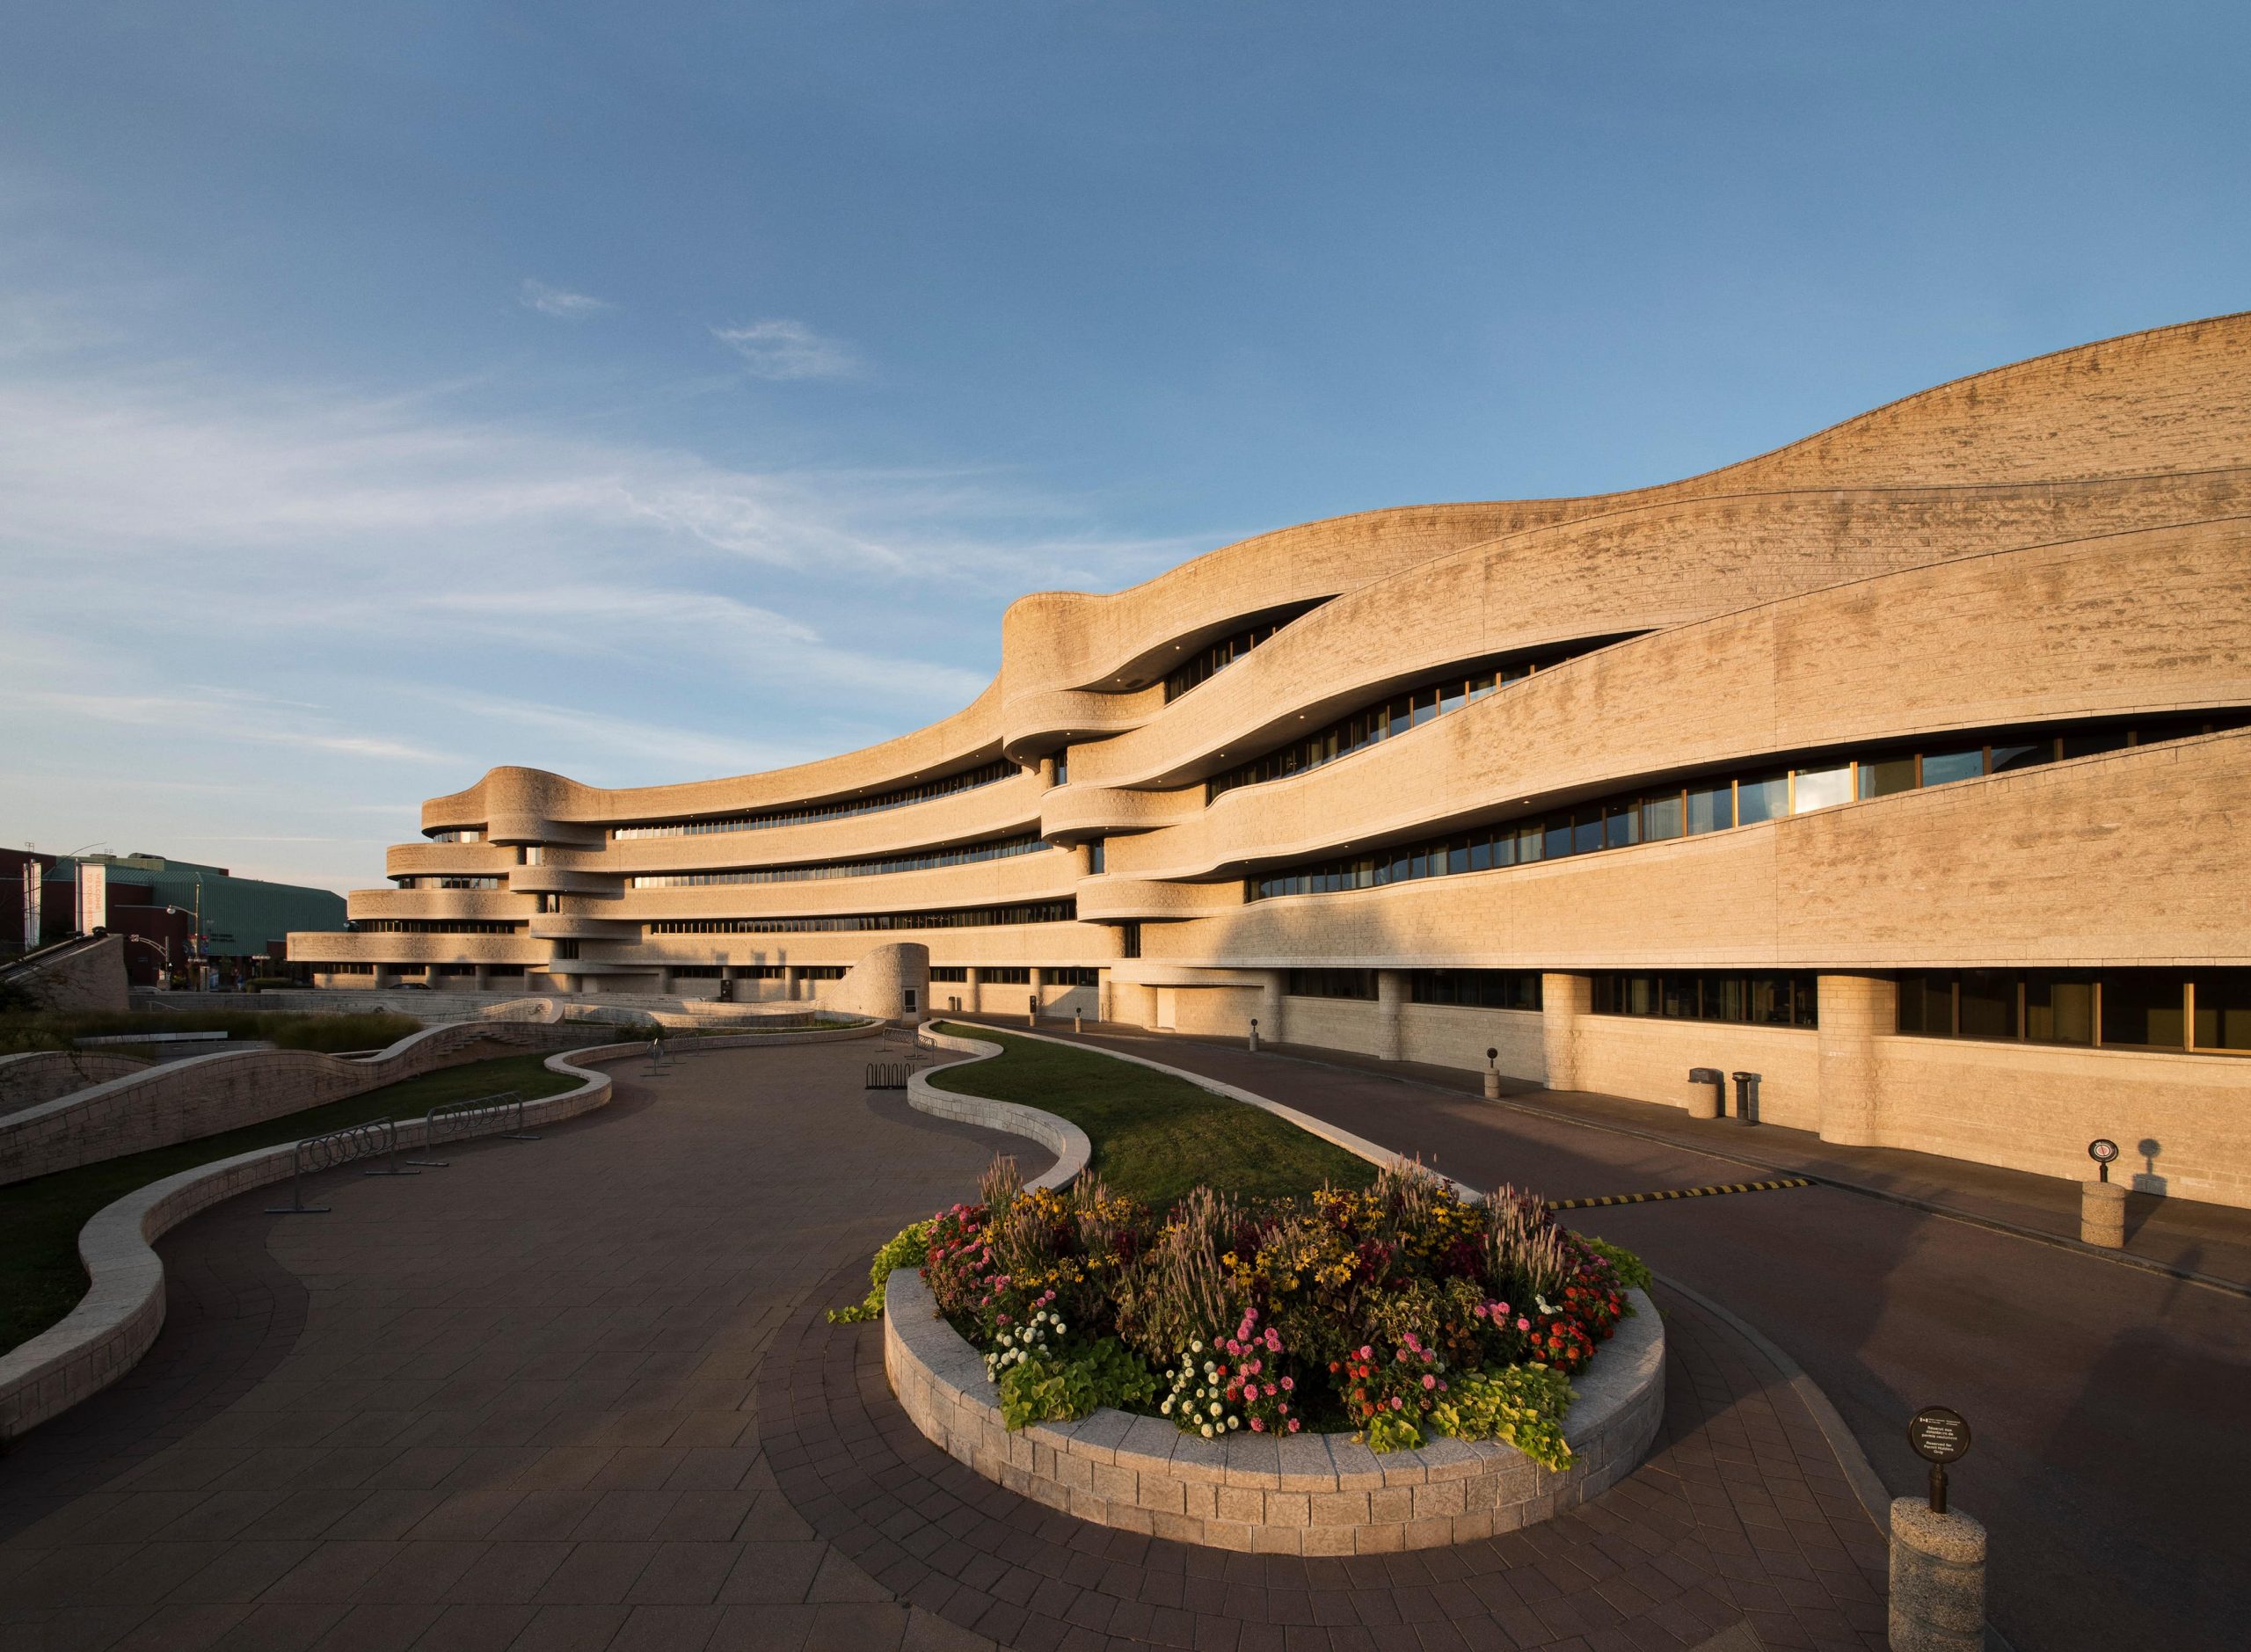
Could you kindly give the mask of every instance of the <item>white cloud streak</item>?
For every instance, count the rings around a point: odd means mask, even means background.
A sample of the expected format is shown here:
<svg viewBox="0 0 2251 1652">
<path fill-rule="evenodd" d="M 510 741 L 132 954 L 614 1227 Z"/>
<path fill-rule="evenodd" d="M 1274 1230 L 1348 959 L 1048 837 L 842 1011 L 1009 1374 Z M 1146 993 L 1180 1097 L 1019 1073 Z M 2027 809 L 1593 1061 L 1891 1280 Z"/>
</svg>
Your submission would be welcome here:
<svg viewBox="0 0 2251 1652">
<path fill-rule="evenodd" d="M 548 317 L 567 320 L 585 320 L 615 308 L 612 304 L 596 297 L 555 287 L 530 277 L 521 281 L 518 295 L 521 305 Z"/>
<path fill-rule="evenodd" d="M 863 377 L 867 369 L 856 352 L 842 343 L 820 334 L 805 323 L 789 318 L 771 318 L 744 325 L 712 328 L 713 336 L 734 352 L 753 375 L 772 381 L 840 380 Z"/>
</svg>

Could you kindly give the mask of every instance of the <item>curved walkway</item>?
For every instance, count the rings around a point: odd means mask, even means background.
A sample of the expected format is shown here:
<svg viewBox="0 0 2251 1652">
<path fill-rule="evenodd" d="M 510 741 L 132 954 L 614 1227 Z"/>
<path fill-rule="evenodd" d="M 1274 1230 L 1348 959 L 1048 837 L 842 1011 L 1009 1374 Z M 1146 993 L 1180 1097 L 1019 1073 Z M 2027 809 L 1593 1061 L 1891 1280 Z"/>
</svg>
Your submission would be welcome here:
<svg viewBox="0 0 2251 1652">
<path fill-rule="evenodd" d="M 329 1178 L 330 1216 L 270 1217 L 257 1193 L 202 1215 L 164 1241 L 171 1317 L 153 1351 L 127 1380 L 24 1440 L 0 1465 L 0 1645 L 34 1648 L 892 1648 L 1172 1645 L 1203 1648 L 1681 1647 L 1754 1625 L 1768 1646 L 1881 1646 L 1881 1546 L 1797 1396 L 1748 1343 L 1680 1299 L 1665 1304 L 1676 1343 L 1665 1444 L 1639 1474 L 1581 1512 L 1503 1542 L 1372 1562 L 1222 1556 L 1081 1525 L 977 1481 L 923 1443 L 883 1391 L 873 1327 L 829 1328 L 819 1310 L 859 1294 L 866 1255 L 902 1222 L 962 1194 L 1001 1139 L 861 1092 L 864 1052 L 849 1045 L 695 1054 L 656 1081 L 619 1066 L 619 1101 L 532 1144 L 472 1144 L 419 1179 Z"/>
</svg>

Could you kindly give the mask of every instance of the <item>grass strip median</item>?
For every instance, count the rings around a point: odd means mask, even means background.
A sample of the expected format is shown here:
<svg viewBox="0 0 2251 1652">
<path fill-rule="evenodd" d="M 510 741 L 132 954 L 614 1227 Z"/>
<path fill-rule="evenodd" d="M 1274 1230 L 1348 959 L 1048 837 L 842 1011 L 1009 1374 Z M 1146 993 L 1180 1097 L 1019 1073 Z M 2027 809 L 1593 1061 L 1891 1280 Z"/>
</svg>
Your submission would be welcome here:
<svg viewBox="0 0 2251 1652">
<path fill-rule="evenodd" d="M 7 1351 L 62 1320 L 84 1295 L 87 1282 L 76 1249 L 78 1232 L 98 1211 L 122 1196 L 180 1171 L 259 1148 L 301 1139 L 382 1117 L 418 1118 L 433 1105 L 514 1090 L 528 1102 L 575 1088 L 579 1078 L 548 1071 L 544 1052 L 507 1056 L 435 1071 L 372 1091 L 214 1136 L 93 1163 L 0 1188 L 0 1352 Z"/>
<path fill-rule="evenodd" d="M 1245 1199 L 1308 1194 L 1325 1183 L 1349 1189 L 1367 1186 L 1377 1174 L 1374 1165 L 1259 1108 L 1211 1093 L 1186 1081 L 1082 1046 L 1017 1037 L 986 1026 L 948 1022 L 940 1030 L 1001 1044 L 1005 1053 L 990 1060 L 932 1072 L 929 1081 L 936 1088 L 1031 1106 L 1065 1118 L 1085 1132 L 1092 1146 L 1091 1168 L 1113 1190 L 1164 1210 L 1200 1183 Z"/>
</svg>

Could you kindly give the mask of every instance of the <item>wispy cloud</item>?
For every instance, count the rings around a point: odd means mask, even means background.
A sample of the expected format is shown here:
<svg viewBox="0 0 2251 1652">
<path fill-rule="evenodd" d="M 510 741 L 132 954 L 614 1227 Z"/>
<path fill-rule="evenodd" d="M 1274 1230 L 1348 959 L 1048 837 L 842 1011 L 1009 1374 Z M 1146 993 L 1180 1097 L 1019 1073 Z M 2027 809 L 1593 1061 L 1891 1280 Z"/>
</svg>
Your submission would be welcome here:
<svg viewBox="0 0 2251 1652">
<path fill-rule="evenodd" d="M 591 295 L 558 287 L 535 279 L 525 278 L 519 288 L 519 303 L 544 316 L 570 320 L 585 320 L 615 307 L 608 302 Z"/>
<path fill-rule="evenodd" d="M 223 740 L 280 746 L 355 758 L 432 762 L 452 761 L 447 754 L 391 739 L 341 731 L 290 703 L 239 691 L 219 688 L 193 688 L 172 693 L 99 694 L 46 690 L 25 692 L 0 689 L 0 703 L 14 702 L 46 715 L 174 731 Z"/>
<path fill-rule="evenodd" d="M 737 353 L 754 376 L 777 381 L 858 378 L 864 375 L 866 368 L 858 353 L 843 343 L 822 335 L 803 322 L 784 318 L 773 318 L 738 326 L 712 328 L 713 336 Z"/>
</svg>

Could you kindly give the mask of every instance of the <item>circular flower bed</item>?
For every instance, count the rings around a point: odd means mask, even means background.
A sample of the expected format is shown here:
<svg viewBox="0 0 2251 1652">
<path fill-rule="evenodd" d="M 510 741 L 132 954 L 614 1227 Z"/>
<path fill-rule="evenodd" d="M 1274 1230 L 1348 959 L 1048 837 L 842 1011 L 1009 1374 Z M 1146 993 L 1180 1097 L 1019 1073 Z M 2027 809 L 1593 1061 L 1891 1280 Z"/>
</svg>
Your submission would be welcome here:
<svg viewBox="0 0 2251 1652">
<path fill-rule="evenodd" d="M 1326 1188 L 1307 1198 L 1240 1203 L 1201 1187 L 1162 1215 L 1084 1178 L 1070 1190 L 1023 1190 L 1011 1160 L 1000 1159 L 984 1179 L 978 1201 L 944 1211 L 886 1246 L 877 1276 L 918 1260 L 937 1311 L 981 1355 L 1008 1430 L 1085 1417 L 1101 1406 L 1160 1418 L 1198 1438 L 1346 1433 L 1377 1453 L 1416 1448 L 1434 1438 L 1506 1442 L 1551 1472 L 1571 1465 L 1563 1425 L 1573 1399 L 1570 1382 L 1631 1310 L 1627 1295 L 1649 1277 L 1631 1255 L 1561 1228 L 1539 1200 L 1506 1190 L 1477 1204 L 1416 1166 L 1392 1167 L 1364 1191 Z"/>
</svg>

